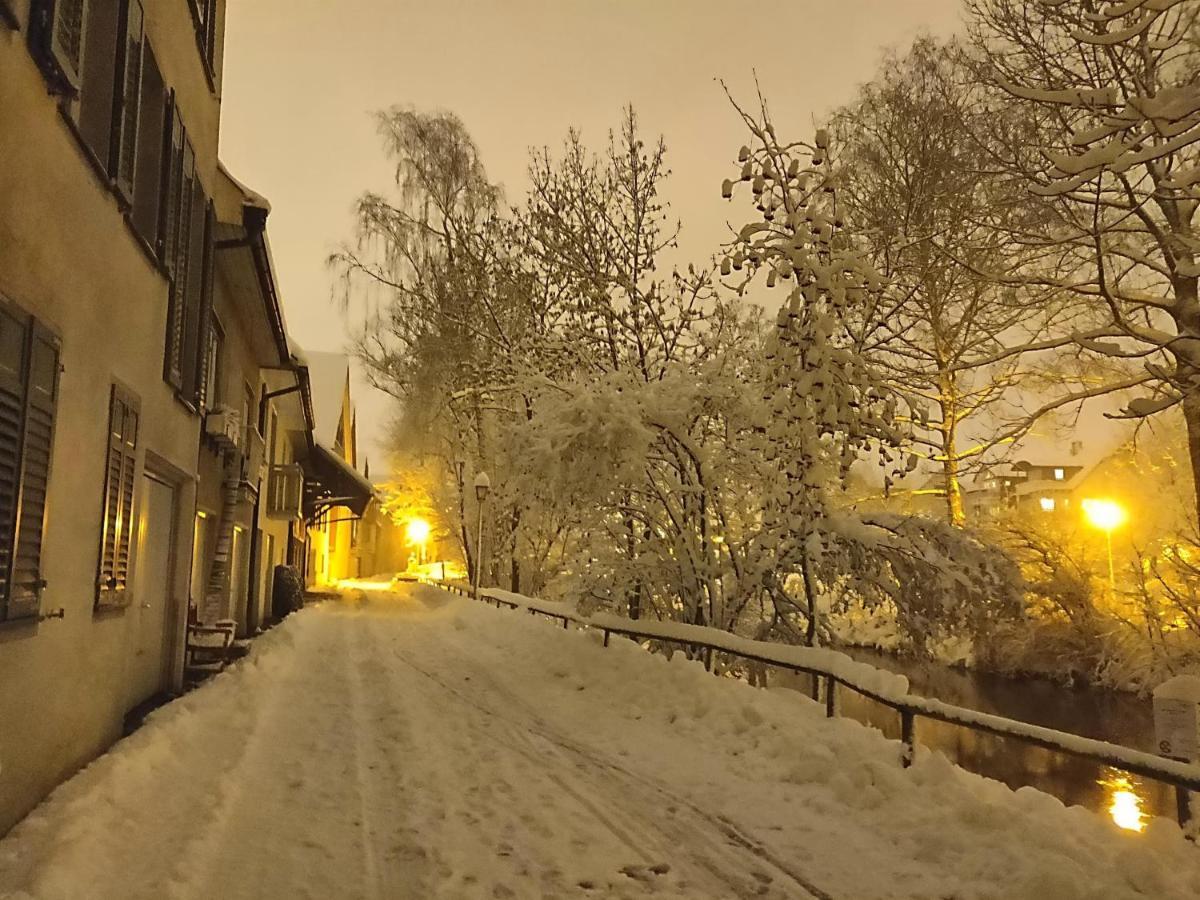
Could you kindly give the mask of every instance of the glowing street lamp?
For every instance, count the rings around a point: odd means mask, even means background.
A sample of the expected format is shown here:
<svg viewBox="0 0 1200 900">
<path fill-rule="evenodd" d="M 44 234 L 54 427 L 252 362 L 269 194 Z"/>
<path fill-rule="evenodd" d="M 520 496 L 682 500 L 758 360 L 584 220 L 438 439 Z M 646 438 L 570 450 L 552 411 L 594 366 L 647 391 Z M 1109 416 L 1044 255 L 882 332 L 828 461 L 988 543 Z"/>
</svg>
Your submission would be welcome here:
<svg viewBox="0 0 1200 900">
<path fill-rule="evenodd" d="M 1084 499 L 1082 505 L 1083 511 L 1090 524 L 1094 527 L 1104 531 L 1106 537 L 1110 590 L 1111 593 L 1115 593 L 1115 578 L 1112 547 L 1112 531 L 1126 522 L 1127 514 L 1123 507 L 1111 500 L 1095 499 Z"/>
<path fill-rule="evenodd" d="M 426 520 L 419 518 L 412 518 L 408 523 L 406 530 L 406 537 L 409 544 L 419 547 L 419 563 L 425 563 L 426 545 L 431 532 L 430 524 Z"/>
</svg>

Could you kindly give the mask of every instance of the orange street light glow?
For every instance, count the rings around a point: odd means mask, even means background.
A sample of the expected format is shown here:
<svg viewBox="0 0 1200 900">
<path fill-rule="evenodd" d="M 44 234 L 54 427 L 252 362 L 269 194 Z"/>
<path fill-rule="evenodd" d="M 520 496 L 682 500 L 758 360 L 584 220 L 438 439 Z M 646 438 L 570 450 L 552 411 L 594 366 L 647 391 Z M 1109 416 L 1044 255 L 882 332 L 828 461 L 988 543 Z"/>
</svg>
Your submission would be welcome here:
<svg viewBox="0 0 1200 900">
<path fill-rule="evenodd" d="M 1127 518 L 1126 511 L 1118 504 L 1112 500 L 1085 499 L 1082 504 L 1084 512 L 1090 524 L 1095 527 L 1106 532 L 1110 532 L 1124 523 Z"/>
<path fill-rule="evenodd" d="M 428 540 L 431 530 L 429 523 L 421 518 L 415 518 L 409 521 L 406 530 L 406 536 L 409 543 L 416 545 L 423 545 Z"/>
</svg>

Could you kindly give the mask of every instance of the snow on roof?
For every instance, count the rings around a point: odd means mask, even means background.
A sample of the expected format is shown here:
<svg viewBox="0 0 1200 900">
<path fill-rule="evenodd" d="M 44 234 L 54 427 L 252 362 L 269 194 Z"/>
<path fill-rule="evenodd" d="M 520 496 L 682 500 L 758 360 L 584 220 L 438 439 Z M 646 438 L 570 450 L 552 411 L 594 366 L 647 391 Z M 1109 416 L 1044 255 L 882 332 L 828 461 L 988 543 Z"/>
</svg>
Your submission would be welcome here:
<svg viewBox="0 0 1200 900">
<path fill-rule="evenodd" d="M 312 396 L 313 411 L 315 420 L 314 437 L 318 442 L 330 446 L 336 443 L 338 425 L 341 417 L 343 397 L 350 369 L 349 357 L 342 353 L 303 351 L 293 343 L 293 348 L 304 365 L 308 367 Z"/>
<path fill-rule="evenodd" d="M 331 446 L 318 440 L 316 445 L 327 454 L 332 462 L 367 495 L 373 495 L 374 491 L 373 485 Z"/>
<path fill-rule="evenodd" d="M 271 209 L 271 204 L 264 196 L 251 189 L 230 173 L 224 162 L 219 160 L 218 169 L 243 195 L 243 204 L 265 210 L 269 213 Z"/>
</svg>

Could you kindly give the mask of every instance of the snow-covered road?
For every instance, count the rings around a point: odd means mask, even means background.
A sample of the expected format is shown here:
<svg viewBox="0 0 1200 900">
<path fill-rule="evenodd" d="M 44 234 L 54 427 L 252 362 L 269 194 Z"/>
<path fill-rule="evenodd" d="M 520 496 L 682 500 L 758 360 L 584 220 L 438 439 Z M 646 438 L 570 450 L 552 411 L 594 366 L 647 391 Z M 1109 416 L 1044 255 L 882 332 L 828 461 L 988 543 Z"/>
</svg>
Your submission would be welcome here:
<svg viewBox="0 0 1200 900">
<path fill-rule="evenodd" d="M 896 766 L 895 745 L 850 721 L 827 722 L 807 699 L 786 691 L 761 691 L 707 675 L 694 663 L 663 661 L 622 640 L 604 650 L 593 635 L 563 631 L 542 620 L 450 598 L 434 588 L 410 586 L 400 594 L 375 594 L 306 610 L 258 641 L 251 659 L 153 716 L 146 726 L 66 785 L 0 844 L 0 897 L 72 898 L 781 897 L 1195 897 L 1200 889 L 1200 853 L 1164 822 L 1135 837 L 1036 792 L 1017 792 L 960 772 L 928 753 L 909 771 Z"/>
</svg>

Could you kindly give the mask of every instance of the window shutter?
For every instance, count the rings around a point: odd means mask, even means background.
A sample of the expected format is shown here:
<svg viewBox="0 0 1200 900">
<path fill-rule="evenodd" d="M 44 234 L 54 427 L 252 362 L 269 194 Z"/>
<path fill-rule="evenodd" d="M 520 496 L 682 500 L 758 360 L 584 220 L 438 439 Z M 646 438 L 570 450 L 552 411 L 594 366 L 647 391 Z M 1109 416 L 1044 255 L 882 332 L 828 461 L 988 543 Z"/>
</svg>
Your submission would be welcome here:
<svg viewBox="0 0 1200 900">
<path fill-rule="evenodd" d="M 185 398 L 193 402 L 198 401 L 201 391 L 205 341 L 207 317 L 205 307 L 206 282 L 209 276 L 211 228 L 209 203 L 198 177 L 193 180 L 191 228 L 189 251 L 188 276 L 185 299 L 186 319 L 182 357 L 184 373 L 182 391 Z"/>
<path fill-rule="evenodd" d="M 199 327 L 196 350 L 196 395 L 198 408 L 206 408 L 214 398 L 209 395 L 208 385 L 210 377 L 210 367 L 214 367 L 216 363 L 213 347 L 216 328 L 213 315 L 213 299 L 215 268 L 215 238 L 216 218 L 213 203 L 209 201 L 206 208 L 205 219 L 202 271 L 203 275 L 199 307 Z"/>
<path fill-rule="evenodd" d="M 128 586 L 136 460 L 138 417 L 137 402 L 128 394 L 114 385 L 111 396 L 110 417 L 105 478 L 103 520 L 97 583 L 97 605 L 101 607 L 125 606 L 129 601 Z"/>
<path fill-rule="evenodd" d="M 160 260 L 172 276 L 176 261 L 176 240 L 178 229 L 184 132 L 173 90 L 168 101 L 167 119 L 169 123 L 164 135 L 164 167 L 162 185 L 162 199 L 159 226 L 159 244 Z"/>
<path fill-rule="evenodd" d="M 185 135 L 182 144 L 180 185 L 175 234 L 171 238 L 174 243 L 173 264 L 164 359 L 164 377 L 175 389 L 182 389 L 184 382 L 184 356 L 187 313 L 187 300 L 191 254 L 193 214 L 194 153 Z"/>
<path fill-rule="evenodd" d="M 18 501 L 22 427 L 25 402 L 25 378 L 28 347 L 28 326 L 26 320 L 16 317 L 8 308 L 0 307 L 0 619 L 7 618 L 7 599 L 10 594 L 12 551 Z"/>
<path fill-rule="evenodd" d="M 8 617 L 33 616 L 40 612 L 40 595 L 45 583 L 41 558 L 51 463 L 58 387 L 60 353 L 57 339 L 46 329 L 34 322 L 30 344 L 30 357 L 21 466 L 20 489 L 17 510 Z"/>
<path fill-rule="evenodd" d="M 38 51 L 39 59 L 55 91 L 72 95 L 77 94 L 81 86 L 86 27 L 89 8 L 88 0 L 39 0 L 36 6 L 34 26 L 31 30 L 31 41 Z"/>
<path fill-rule="evenodd" d="M 84 36 L 85 53 L 80 74 L 78 102 L 71 105 L 70 111 L 77 123 L 79 131 L 98 165 L 110 176 L 114 173 L 112 152 L 114 133 L 116 99 L 120 91 L 117 74 L 117 62 L 120 45 L 121 0 L 91 0 L 89 7 Z"/>
<path fill-rule="evenodd" d="M 114 174 L 117 186 L 126 201 L 133 202 L 137 167 L 138 133 L 141 93 L 143 46 L 143 11 L 140 0 L 126 0 L 121 32 L 122 42 L 118 54 L 117 77 L 117 96 L 114 114 L 113 158 L 115 162 Z"/>
<path fill-rule="evenodd" d="M 160 205 L 164 194 L 164 151 L 167 145 L 167 96 L 164 83 L 151 47 L 144 41 L 142 51 L 142 62 L 136 143 L 132 220 L 135 228 L 144 240 L 161 255 L 158 249 Z"/>
</svg>

